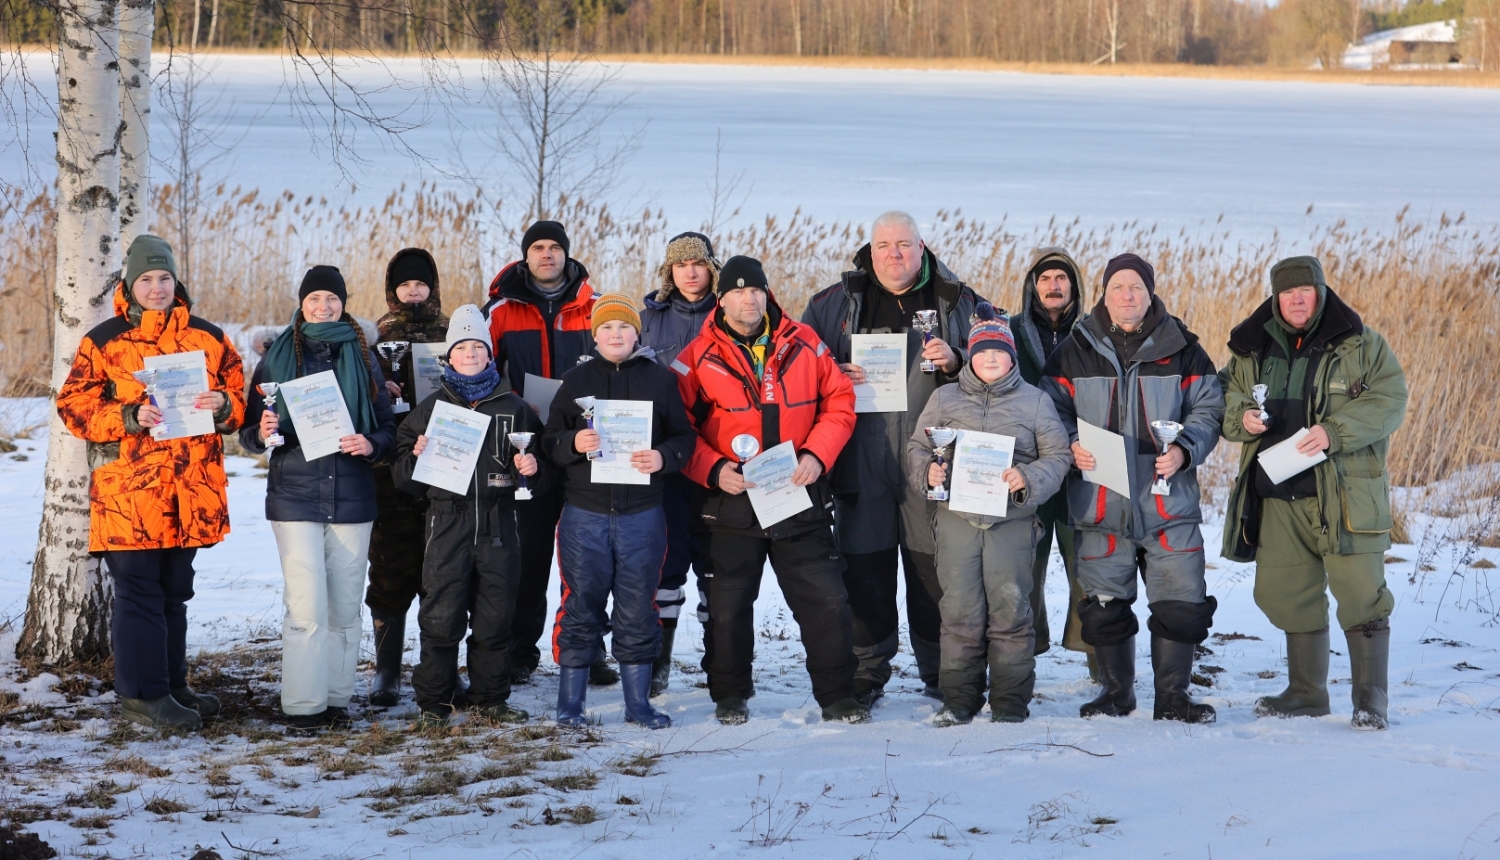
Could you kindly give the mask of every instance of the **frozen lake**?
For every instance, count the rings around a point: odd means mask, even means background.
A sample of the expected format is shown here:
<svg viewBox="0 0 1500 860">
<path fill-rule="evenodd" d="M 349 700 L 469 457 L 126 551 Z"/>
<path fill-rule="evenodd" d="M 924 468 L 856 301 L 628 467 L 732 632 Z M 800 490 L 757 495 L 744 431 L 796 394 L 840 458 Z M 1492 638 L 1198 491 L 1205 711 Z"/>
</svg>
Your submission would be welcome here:
<svg viewBox="0 0 1500 860">
<path fill-rule="evenodd" d="M 609 92 L 631 97 L 603 131 L 606 138 L 645 125 L 641 148 L 629 162 L 612 203 L 662 206 L 671 220 L 699 222 L 707 212 L 717 135 L 722 133 L 724 175 L 744 172 L 745 216 L 788 215 L 798 207 L 822 219 L 866 219 L 886 208 L 906 208 L 924 220 L 943 207 L 992 222 L 1006 215 L 1020 226 L 1079 215 L 1090 225 L 1134 220 L 1188 228 L 1218 219 L 1244 239 L 1345 219 L 1357 226 L 1384 226 L 1408 203 L 1418 219 L 1466 212 L 1472 224 L 1500 224 L 1500 90 L 910 71 L 632 64 L 623 66 Z M 237 144 L 231 160 L 208 171 L 248 187 L 341 197 L 349 187 L 313 139 L 326 137 L 326 125 L 310 129 L 288 97 L 280 58 L 225 56 L 211 60 L 219 101 L 220 140 Z M 465 100 L 433 100 L 410 82 L 372 95 L 375 109 L 415 125 L 404 140 L 430 162 L 413 161 L 368 130 L 357 130 L 356 148 L 365 161 L 350 173 L 363 201 L 377 201 L 400 182 L 439 181 L 460 159 L 496 188 L 508 177 L 485 135 L 495 117 L 471 85 Z M 32 165 L 50 182 L 52 119 L 44 115 L 30 129 Z M 14 144 L 0 152 L 0 178 L 14 180 L 27 170 L 26 154 Z M 373 67 L 350 72 L 365 88 L 389 83 L 389 73 Z M 458 63 L 451 80 L 477 81 L 479 64 Z M 45 56 L 33 61 L 42 92 L 52 96 Z M 394 70 L 415 80 L 415 63 Z"/>
</svg>

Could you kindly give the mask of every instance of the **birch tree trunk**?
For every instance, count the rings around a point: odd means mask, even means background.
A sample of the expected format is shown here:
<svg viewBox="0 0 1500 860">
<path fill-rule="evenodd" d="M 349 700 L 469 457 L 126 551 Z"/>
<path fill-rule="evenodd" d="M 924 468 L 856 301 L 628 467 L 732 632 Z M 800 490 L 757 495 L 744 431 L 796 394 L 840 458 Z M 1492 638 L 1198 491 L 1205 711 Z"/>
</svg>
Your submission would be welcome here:
<svg viewBox="0 0 1500 860">
<path fill-rule="evenodd" d="M 154 32 L 155 0 L 120 0 L 119 11 L 120 72 L 119 91 L 120 117 L 123 130 L 120 140 L 120 221 L 119 248 L 122 255 L 136 237 L 147 230 L 151 215 L 149 125 L 151 106 L 151 89 L 150 80 L 152 39 Z"/>
<path fill-rule="evenodd" d="M 56 6 L 58 106 L 57 159 L 58 165 L 56 311 L 51 386 L 54 397 L 65 380 L 81 337 L 111 312 L 110 294 L 119 276 L 119 137 L 121 133 L 117 0 L 73 0 Z M 98 561 L 88 554 L 90 476 L 84 443 L 68 433 L 54 411 L 49 426 L 49 443 L 44 484 L 44 506 L 23 631 L 17 647 L 18 657 L 52 666 L 101 661 L 109 655 L 109 611 L 111 591 Z"/>
</svg>

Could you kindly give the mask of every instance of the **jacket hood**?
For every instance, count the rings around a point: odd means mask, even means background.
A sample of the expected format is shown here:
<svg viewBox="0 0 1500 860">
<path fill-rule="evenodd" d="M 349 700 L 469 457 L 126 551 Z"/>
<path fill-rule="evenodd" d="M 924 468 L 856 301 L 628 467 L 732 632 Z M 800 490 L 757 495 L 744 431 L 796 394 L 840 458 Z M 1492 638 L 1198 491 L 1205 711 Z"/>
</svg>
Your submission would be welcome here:
<svg viewBox="0 0 1500 860">
<path fill-rule="evenodd" d="M 1195 334 L 1179 319 L 1169 314 L 1159 297 L 1153 296 L 1151 308 L 1148 312 L 1147 321 L 1159 315 L 1157 323 L 1145 336 L 1149 343 L 1143 344 L 1133 356 L 1132 361 L 1144 363 L 1169 357 L 1199 341 L 1199 337 Z M 1101 298 L 1093 312 L 1082 320 L 1078 328 L 1099 349 L 1106 343 L 1112 356 L 1115 352 L 1109 332 L 1112 323 Z"/>
<path fill-rule="evenodd" d="M 656 353 L 652 347 L 638 344 L 632 354 L 619 364 L 620 367 L 628 366 L 640 360 L 655 361 Z M 611 363 L 600 354 L 596 345 L 589 350 L 590 360 L 600 360 L 607 363 Z"/>
<path fill-rule="evenodd" d="M 529 271 L 524 260 L 519 260 L 506 265 L 491 282 L 488 292 L 489 299 L 503 298 L 521 301 L 530 304 L 534 303 L 535 296 L 528 285 Z M 565 291 L 566 301 L 573 301 L 586 289 L 592 292 L 589 282 L 589 274 L 583 264 L 570 256 L 565 265 L 568 286 Z"/>
<path fill-rule="evenodd" d="M 768 331 L 774 341 L 785 329 L 789 328 L 794 322 L 780 306 L 771 290 L 767 289 L 767 304 L 766 313 L 768 320 Z M 705 320 L 702 332 L 719 339 L 727 341 L 732 340 L 727 323 L 725 322 L 723 309 L 721 305 Z"/>
<path fill-rule="evenodd" d="M 965 394 L 975 395 L 987 393 L 993 396 L 1008 393 L 1018 388 L 1023 381 L 1017 364 L 1013 364 L 1011 370 L 999 379 L 991 383 L 985 383 L 974 372 L 970 363 L 966 362 L 959 373 L 958 384 Z"/>
<path fill-rule="evenodd" d="M 1067 272 L 1072 283 L 1073 296 L 1060 321 L 1060 330 L 1068 330 L 1076 319 L 1081 308 L 1082 270 L 1066 249 L 1056 246 L 1048 246 L 1037 250 L 1034 261 L 1028 270 L 1023 288 L 1021 308 L 1023 314 L 1030 314 L 1034 308 L 1045 315 L 1040 309 L 1040 299 L 1036 288 L 1038 276 L 1048 269 L 1060 267 Z"/>
<path fill-rule="evenodd" d="M 389 311 L 393 314 L 410 316 L 411 306 L 399 301 L 394 291 L 398 283 L 394 278 L 396 267 L 401 261 L 409 257 L 417 257 L 428 264 L 434 272 L 432 282 L 428 284 L 430 291 L 429 297 L 418 305 L 422 318 L 434 318 L 441 314 L 442 308 L 440 286 L 440 273 L 435 260 L 429 251 L 419 248 L 406 248 L 396 253 L 388 263 L 385 278 L 385 297 Z"/>
<path fill-rule="evenodd" d="M 1344 337 L 1364 333 L 1362 318 L 1329 287 L 1319 286 L 1320 302 L 1312 335 L 1330 344 Z M 1273 296 L 1264 301 L 1254 312 L 1231 331 L 1228 346 L 1232 352 L 1242 355 L 1256 355 L 1262 352 L 1270 335 L 1268 325 L 1278 325 L 1285 331 L 1289 330 L 1280 316 L 1277 298 Z"/>
</svg>

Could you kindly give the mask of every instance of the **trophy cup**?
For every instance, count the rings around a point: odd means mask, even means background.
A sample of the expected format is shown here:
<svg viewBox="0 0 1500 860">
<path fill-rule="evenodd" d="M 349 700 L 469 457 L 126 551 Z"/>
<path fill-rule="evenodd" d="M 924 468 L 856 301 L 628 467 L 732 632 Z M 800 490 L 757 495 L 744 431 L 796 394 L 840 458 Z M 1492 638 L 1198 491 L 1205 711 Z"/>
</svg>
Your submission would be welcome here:
<svg viewBox="0 0 1500 860">
<path fill-rule="evenodd" d="M 411 344 L 407 341 L 387 341 L 377 343 L 376 348 L 380 355 L 390 362 L 392 370 L 392 376 L 399 378 L 401 360 L 408 352 Z M 397 414 L 408 412 L 411 407 L 403 399 L 399 393 L 392 403 L 392 411 Z"/>
<path fill-rule="evenodd" d="M 757 455 L 760 449 L 759 441 L 753 436 L 749 434 L 739 434 L 731 440 L 731 449 L 735 456 L 739 457 L 742 464 Z"/>
<path fill-rule="evenodd" d="M 136 380 L 145 386 L 146 391 L 150 405 L 161 408 L 156 396 L 157 381 L 160 371 L 156 369 L 145 369 L 131 372 Z M 154 440 L 169 431 L 169 426 L 164 420 L 148 430 Z"/>
<path fill-rule="evenodd" d="M 1268 386 L 1264 384 L 1256 384 L 1252 386 L 1252 396 L 1260 410 L 1259 415 L 1261 422 L 1268 425 L 1270 421 L 1269 413 L 1265 409 L 1265 404 L 1268 394 Z"/>
<path fill-rule="evenodd" d="M 917 330 L 923 332 L 923 348 L 932 340 L 932 332 L 938 329 L 938 312 L 934 310 L 917 310 L 914 315 L 912 326 Z M 934 373 L 937 369 L 936 362 L 924 358 L 920 366 L 922 371 L 926 373 Z"/>
<path fill-rule="evenodd" d="M 1161 452 L 1165 454 L 1169 446 L 1178 439 L 1184 428 L 1182 424 L 1173 421 L 1160 420 L 1150 422 L 1151 433 L 1159 445 Z M 1170 486 L 1165 476 L 1158 475 L 1150 490 L 1153 495 L 1165 496 L 1170 495 Z"/>
<path fill-rule="evenodd" d="M 521 455 L 525 455 L 527 447 L 531 444 L 535 434 L 531 432 L 511 432 L 507 437 L 509 441 L 518 451 Z M 527 484 L 526 475 L 519 475 L 519 486 L 515 489 L 515 500 L 526 500 L 534 498 Z"/>
<path fill-rule="evenodd" d="M 280 385 L 275 382 L 262 382 L 256 388 L 264 397 L 265 412 L 275 412 L 276 396 Z M 274 431 L 265 437 L 264 444 L 267 449 L 283 445 L 285 441 L 284 437 L 278 431 Z"/>
<path fill-rule="evenodd" d="M 946 465 L 944 450 L 956 440 L 957 430 L 946 427 L 929 427 L 924 429 L 934 446 L 933 453 L 933 462 L 938 465 Z M 946 487 L 941 484 L 935 487 L 930 487 L 927 493 L 927 499 L 934 501 L 946 501 L 950 498 Z"/>
<path fill-rule="evenodd" d="M 575 403 L 582 408 L 587 430 L 594 430 L 594 411 L 596 399 L 593 395 L 576 399 Z M 586 460 L 601 460 L 604 456 L 601 439 L 601 447 L 586 453 Z"/>
</svg>

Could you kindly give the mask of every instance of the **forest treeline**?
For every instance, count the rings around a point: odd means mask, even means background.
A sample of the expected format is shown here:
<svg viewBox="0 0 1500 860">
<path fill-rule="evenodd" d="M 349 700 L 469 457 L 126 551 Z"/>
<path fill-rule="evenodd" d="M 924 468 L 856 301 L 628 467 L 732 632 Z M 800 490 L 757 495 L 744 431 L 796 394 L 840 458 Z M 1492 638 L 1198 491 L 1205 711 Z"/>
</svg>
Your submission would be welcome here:
<svg viewBox="0 0 1500 860">
<path fill-rule="evenodd" d="M 1303 65 L 1318 60 L 1326 68 L 1337 67 L 1346 45 L 1373 31 L 1439 20 L 1458 19 L 1461 51 L 1469 62 L 1492 65 L 1500 55 L 1500 0 L 1243 0 L 299 0 L 157 0 L 159 45 L 181 48 L 269 49 L 288 46 L 325 51 L 460 52 L 526 50 L 540 44 L 608 54 L 693 54 L 936 58 L 1031 63 L 1183 63 L 1225 65 Z M 0 0 L 0 38 L 11 43 L 50 43 L 53 8 L 63 0 Z"/>
</svg>

